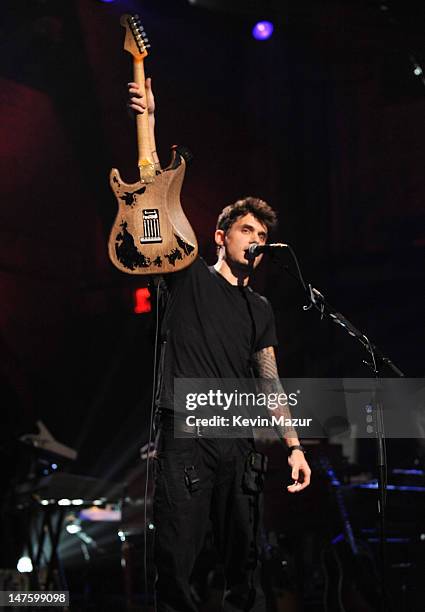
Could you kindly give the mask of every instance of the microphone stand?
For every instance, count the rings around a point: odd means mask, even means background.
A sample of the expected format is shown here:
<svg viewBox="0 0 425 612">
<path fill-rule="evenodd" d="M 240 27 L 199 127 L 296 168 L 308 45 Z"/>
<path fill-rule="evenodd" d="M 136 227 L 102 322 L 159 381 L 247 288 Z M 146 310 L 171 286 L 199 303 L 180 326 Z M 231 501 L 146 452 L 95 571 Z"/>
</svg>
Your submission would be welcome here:
<svg viewBox="0 0 425 612">
<path fill-rule="evenodd" d="M 380 374 L 377 363 L 378 358 L 383 365 L 388 366 L 399 377 L 406 376 L 364 333 L 359 330 L 345 317 L 327 302 L 322 293 L 304 280 L 296 255 L 291 246 L 286 244 L 296 265 L 298 275 L 293 274 L 286 265 L 282 266 L 285 271 L 300 283 L 308 300 L 308 304 L 303 306 L 304 312 L 314 308 L 320 312 L 321 320 L 326 316 L 335 323 L 341 326 L 351 336 L 361 343 L 369 354 L 370 361 L 363 360 L 364 364 L 368 366 L 373 373 L 379 390 L 380 384 Z M 384 426 L 383 403 L 374 389 L 372 404 L 375 408 L 376 440 L 376 445 L 378 476 L 378 492 L 377 507 L 379 522 L 379 536 L 381 591 L 381 612 L 388 612 L 388 600 L 386 582 L 386 503 L 387 477 L 386 444 Z"/>
</svg>

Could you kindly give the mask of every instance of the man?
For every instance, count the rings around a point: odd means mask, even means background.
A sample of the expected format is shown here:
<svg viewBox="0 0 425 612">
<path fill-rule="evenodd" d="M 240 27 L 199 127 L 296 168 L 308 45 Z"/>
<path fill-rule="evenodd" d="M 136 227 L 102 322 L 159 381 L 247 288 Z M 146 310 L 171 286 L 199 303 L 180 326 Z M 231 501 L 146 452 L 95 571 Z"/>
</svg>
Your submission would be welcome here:
<svg viewBox="0 0 425 612">
<path fill-rule="evenodd" d="M 269 205 L 256 198 L 245 198 L 225 208 L 219 216 L 215 233 L 218 256 L 216 265 L 209 268 L 200 257 L 188 268 L 166 278 L 169 294 L 162 327 L 163 342 L 157 403 L 159 408 L 159 435 L 157 440 L 156 481 L 154 506 L 157 608 L 159 612 L 196 612 L 190 588 L 190 577 L 211 522 L 216 545 L 223 561 L 226 584 L 222 610 L 265 612 L 265 600 L 258 581 L 258 534 L 261 460 L 251 438 L 205 438 L 198 428 L 189 426 L 174 413 L 173 380 L 180 378 L 205 379 L 249 379 L 252 371 L 260 379 L 267 379 L 280 391 L 274 348 L 277 343 L 273 314 L 268 301 L 251 290 L 247 283 L 251 274 L 263 257 L 250 258 L 248 251 L 249 245 L 266 243 L 269 232 L 276 223 L 276 215 Z M 295 432 L 282 431 L 288 450 L 293 482 L 287 489 L 295 494 L 309 485 L 310 470 Z M 135 83 L 129 83 L 130 108 L 139 113 L 148 112 L 151 129 L 151 142 L 154 150 L 154 101 L 150 79 L 146 80 L 146 101 Z M 288 416 L 287 408 L 282 407 L 274 413 Z M 192 434 L 181 439 L 175 433 Z"/>
</svg>

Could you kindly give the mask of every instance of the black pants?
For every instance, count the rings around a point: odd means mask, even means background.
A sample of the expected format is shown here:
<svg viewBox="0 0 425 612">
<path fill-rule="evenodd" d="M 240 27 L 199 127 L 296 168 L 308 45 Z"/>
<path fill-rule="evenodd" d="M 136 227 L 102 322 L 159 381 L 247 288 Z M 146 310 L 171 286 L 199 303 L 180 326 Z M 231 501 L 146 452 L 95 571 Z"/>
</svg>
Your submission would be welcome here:
<svg viewBox="0 0 425 612">
<path fill-rule="evenodd" d="M 154 504 L 155 542 L 155 561 L 157 570 L 156 599 L 158 612 L 196 612 L 197 608 L 191 596 L 189 581 L 196 560 L 202 548 L 207 531 L 212 524 L 216 544 L 224 565 L 226 585 L 222 609 L 227 612 L 242 611 L 265 612 L 265 599 L 257 578 L 259 572 L 257 539 L 260 493 L 249 489 L 245 484 L 246 458 L 253 450 L 253 441 L 243 439 L 174 438 L 173 428 L 161 426 L 157 441 L 156 475 Z"/>
</svg>

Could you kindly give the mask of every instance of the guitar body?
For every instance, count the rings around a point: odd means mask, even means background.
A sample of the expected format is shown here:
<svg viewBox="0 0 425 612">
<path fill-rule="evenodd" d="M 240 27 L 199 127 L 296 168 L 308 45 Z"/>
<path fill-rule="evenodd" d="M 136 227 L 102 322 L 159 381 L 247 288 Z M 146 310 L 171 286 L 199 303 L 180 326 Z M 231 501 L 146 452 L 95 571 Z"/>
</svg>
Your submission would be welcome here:
<svg viewBox="0 0 425 612">
<path fill-rule="evenodd" d="M 325 577 L 325 585 L 323 597 L 325 612 L 379 612 L 380 594 L 376 570 L 370 558 L 362 553 L 355 557 L 344 539 L 336 543 L 329 543 L 322 552 L 322 566 Z"/>
<path fill-rule="evenodd" d="M 345 501 L 341 482 L 337 476 L 328 458 L 323 454 L 319 459 L 319 469 L 327 476 L 336 505 L 337 513 L 340 523 L 332 526 L 338 530 L 342 527 L 342 533 L 334 537 L 324 548 L 322 552 L 322 566 L 325 578 L 325 585 L 323 599 L 325 612 L 379 612 L 381 595 L 379 585 L 379 581 L 374 563 L 370 555 L 365 553 L 354 536 L 349 514 Z"/>
<path fill-rule="evenodd" d="M 112 169 L 110 176 L 110 184 L 118 203 L 118 212 L 109 238 L 109 255 L 112 262 L 120 271 L 130 274 L 165 274 L 182 270 L 191 264 L 197 256 L 198 249 L 195 235 L 182 209 L 180 201 L 180 193 L 185 171 L 185 161 L 174 148 L 171 164 L 167 169 L 157 174 L 151 182 L 138 181 L 132 184 L 124 183 L 117 169 Z"/>
</svg>

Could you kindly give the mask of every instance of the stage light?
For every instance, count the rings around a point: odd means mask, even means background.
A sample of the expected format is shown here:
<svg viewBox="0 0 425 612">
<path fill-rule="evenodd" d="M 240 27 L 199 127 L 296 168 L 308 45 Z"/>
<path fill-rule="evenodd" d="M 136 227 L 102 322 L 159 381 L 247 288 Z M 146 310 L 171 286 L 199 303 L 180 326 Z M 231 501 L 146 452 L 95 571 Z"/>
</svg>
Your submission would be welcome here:
<svg viewBox="0 0 425 612">
<path fill-rule="evenodd" d="M 271 37 L 274 31 L 274 27 L 272 23 L 268 21 L 261 21 L 256 23 L 252 30 L 253 37 L 257 40 L 265 40 Z"/>
<path fill-rule="evenodd" d="M 137 314 L 146 313 L 151 311 L 150 294 L 149 288 L 139 288 L 134 291 L 134 312 Z"/>
<path fill-rule="evenodd" d="M 70 506 L 71 504 L 71 500 L 66 498 L 62 498 L 64 499 L 59 499 L 57 503 L 58 503 L 59 506 Z"/>
<path fill-rule="evenodd" d="M 411 62 L 414 75 L 421 78 L 420 79 L 425 86 L 425 79 L 423 75 L 423 69 L 421 65 L 419 63 L 416 58 L 412 53 L 409 57 L 409 58 Z"/>
<path fill-rule="evenodd" d="M 75 534 L 79 533 L 82 529 L 80 524 L 76 523 L 72 523 L 66 526 L 66 531 L 70 534 Z"/>
<path fill-rule="evenodd" d="M 18 561 L 17 566 L 17 570 L 21 573 L 33 572 L 33 567 L 31 559 L 27 556 L 22 556 Z"/>
</svg>

